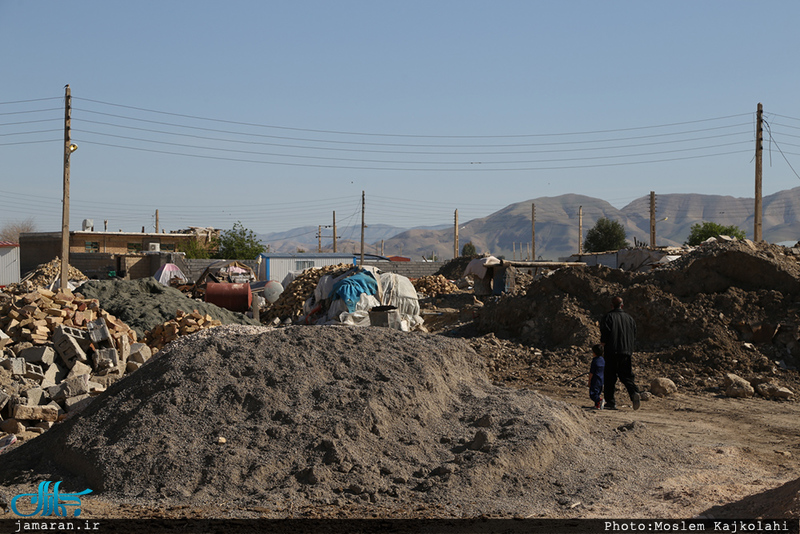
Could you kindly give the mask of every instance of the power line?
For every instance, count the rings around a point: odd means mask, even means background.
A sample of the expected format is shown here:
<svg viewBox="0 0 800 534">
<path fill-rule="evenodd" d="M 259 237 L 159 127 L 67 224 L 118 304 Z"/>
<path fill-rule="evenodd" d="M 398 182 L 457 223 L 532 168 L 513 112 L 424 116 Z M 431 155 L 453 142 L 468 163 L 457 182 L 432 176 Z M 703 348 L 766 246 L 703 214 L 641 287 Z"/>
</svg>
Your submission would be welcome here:
<svg viewBox="0 0 800 534">
<path fill-rule="evenodd" d="M 117 104 L 85 98 L 74 98 L 76 99 L 105 105 L 185 118 L 254 127 L 308 132 L 332 134 L 365 136 L 388 137 L 446 138 L 509 138 L 536 137 L 560 135 L 582 135 L 628 131 L 632 131 L 655 128 L 663 128 L 732 118 L 751 115 L 751 113 L 739 114 L 707 119 L 702 119 L 651 126 L 625 128 L 566 133 L 534 134 L 488 135 L 424 135 L 381 133 L 373 133 L 289 127 L 218 119 L 156 110 L 132 106 Z"/>
</svg>

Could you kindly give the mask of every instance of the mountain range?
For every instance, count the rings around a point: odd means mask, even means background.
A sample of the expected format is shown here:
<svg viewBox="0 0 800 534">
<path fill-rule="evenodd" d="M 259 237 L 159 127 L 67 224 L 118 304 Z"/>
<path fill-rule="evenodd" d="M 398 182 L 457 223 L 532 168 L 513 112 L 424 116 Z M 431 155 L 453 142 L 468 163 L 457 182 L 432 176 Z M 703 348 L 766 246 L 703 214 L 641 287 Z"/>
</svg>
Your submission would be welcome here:
<svg viewBox="0 0 800 534">
<path fill-rule="evenodd" d="M 578 243 L 601 217 L 622 223 L 628 242 L 650 244 L 650 196 L 638 198 L 621 209 L 616 208 L 604 200 L 576 194 L 568 194 L 554 197 L 541 197 L 512 204 L 486 217 L 470 220 L 459 226 L 459 251 L 466 242 L 472 242 L 478 252 L 519 259 L 528 259 L 532 233 L 531 217 L 535 211 L 535 252 L 537 259 L 556 260 L 578 252 Z M 735 225 L 753 237 L 755 198 L 739 198 L 730 196 L 690 194 L 656 195 L 656 246 L 679 246 L 687 240 L 692 225 L 704 222 L 713 222 L 724 226 Z M 381 241 L 383 256 L 400 255 L 417 259 L 434 255 L 442 259 L 453 258 L 454 230 L 452 226 L 401 228 L 374 223 L 365 229 L 366 252 L 381 254 Z M 800 240 L 800 187 L 762 197 L 762 236 L 764 240 L 774 243 Z M 303 227 L 279 233 L 259 234 L 261 241 L 276 252 L 317 251 L 317 227 Z M 337 251 L 360 252 L 360 227 L 336 229 L 340 237 L 337 243 Z M 331 251 L 331 232 L 323 230 L 323 251 Z M 580 213 L 582 211 L 582 233 L 579 239 Z"/>
</svg>

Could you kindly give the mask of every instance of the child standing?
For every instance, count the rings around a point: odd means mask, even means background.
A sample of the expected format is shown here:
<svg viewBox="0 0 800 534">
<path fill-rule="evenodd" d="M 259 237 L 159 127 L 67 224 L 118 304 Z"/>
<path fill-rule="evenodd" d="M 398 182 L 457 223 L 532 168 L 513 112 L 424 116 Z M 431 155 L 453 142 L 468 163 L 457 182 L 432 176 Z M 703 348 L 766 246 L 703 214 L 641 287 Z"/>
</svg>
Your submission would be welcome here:
<svg viewBox="0 0 800 534">
<path fill-rule="evenodd" d="M 604 347 L 599 344 L 595 344 L 592 348 L 593 356 L 590 367 L 589 378 L 589 392 L 591 400 L 595 402 L 594 408 L 599 410 L 603 408 L 605 403 L 602 398 L 602 393 L 604 385 L 604 375 L 605 361 L 603 356 L 604 352 Z"/>
</svg>

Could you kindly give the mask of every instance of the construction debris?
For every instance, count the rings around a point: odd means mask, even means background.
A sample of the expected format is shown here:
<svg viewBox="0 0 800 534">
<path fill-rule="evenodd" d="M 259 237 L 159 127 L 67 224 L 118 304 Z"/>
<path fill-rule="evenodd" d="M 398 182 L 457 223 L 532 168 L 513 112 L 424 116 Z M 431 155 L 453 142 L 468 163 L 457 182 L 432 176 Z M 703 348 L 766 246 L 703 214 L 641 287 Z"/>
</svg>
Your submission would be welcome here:
<svg viewBox="0 0 800 534">
<path fill-rule="evenodd" d="M 167 344 L 175 340 L 180 336 L 191 334 L 200 330 L 223 325 L 220 321 L 214 319 L 208 314 L 203 315 L 196 310 L 189 314 L 179 310 L 175 318 L 155 327 L 154 329 L 146 333 L 144 341 L 147 346 L 151 348 L 154 353 L 160 350 Z"/>
<path fill-rule="evenodd" d="M 325 275 L 338 276 L 350 270 L 353 265 L 339 264 L 337 265 L 306 269 L 286 287 L 278 299 L 261 314 L 262 322 L 269 324 L 277 319 L 279 322 L 286 320 L 293 321 L 302 316 L 304 303 L 313 295 L 321 277 Z"/>
<path fill-rule="evenodd" d="M 14 294 L 23 293 L 27 293 L 39 287 L 50 288 L 59 279 L 61 272 L 61 262 L 60 258 L 56 258 L 48 263 L 39 265 L 36 269 L 30 272 L 17 284 L 10 284 L 4 291 Z M 68 265 L 68 279 L 72 281 L 84 281 L 89 278 L 79 270 L 71 265 Z"/>
<path fill-rule="evenodd" d="M 441 274 L 437 275 L 424 276 L 412 281 L 414 286 L 419 293 L 429 296 L 434 296 L 442 294 L 448 294 L 457 292 L 460 289 Z"/>
</svg>

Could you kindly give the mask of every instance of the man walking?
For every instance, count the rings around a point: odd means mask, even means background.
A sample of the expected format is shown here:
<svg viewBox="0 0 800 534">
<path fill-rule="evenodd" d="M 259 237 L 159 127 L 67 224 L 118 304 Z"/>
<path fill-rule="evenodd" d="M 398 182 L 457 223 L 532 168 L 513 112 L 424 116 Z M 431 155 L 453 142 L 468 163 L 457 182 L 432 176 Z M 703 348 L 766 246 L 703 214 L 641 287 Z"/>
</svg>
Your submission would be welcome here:
<svg viewBox="0 0 800 534">
<path fill-rule="evenodd" d="M 601 341 L 605 350 L 605 377 L 604 384 L 606 409 L 616 409 L 615 396 L 617 377 L 626 388 L 633 404 L 634 411 L 639 409 L 641 400 L 638 388 L 635 383 L 632 368 L 632 356 L 634 349 L 636 330 L 636 324 L 633 318 L 623 310 L 623 299 L 615 295 L 612 299 L 613 310 L 604 315 L 600 323 Z"/>
</svg>

